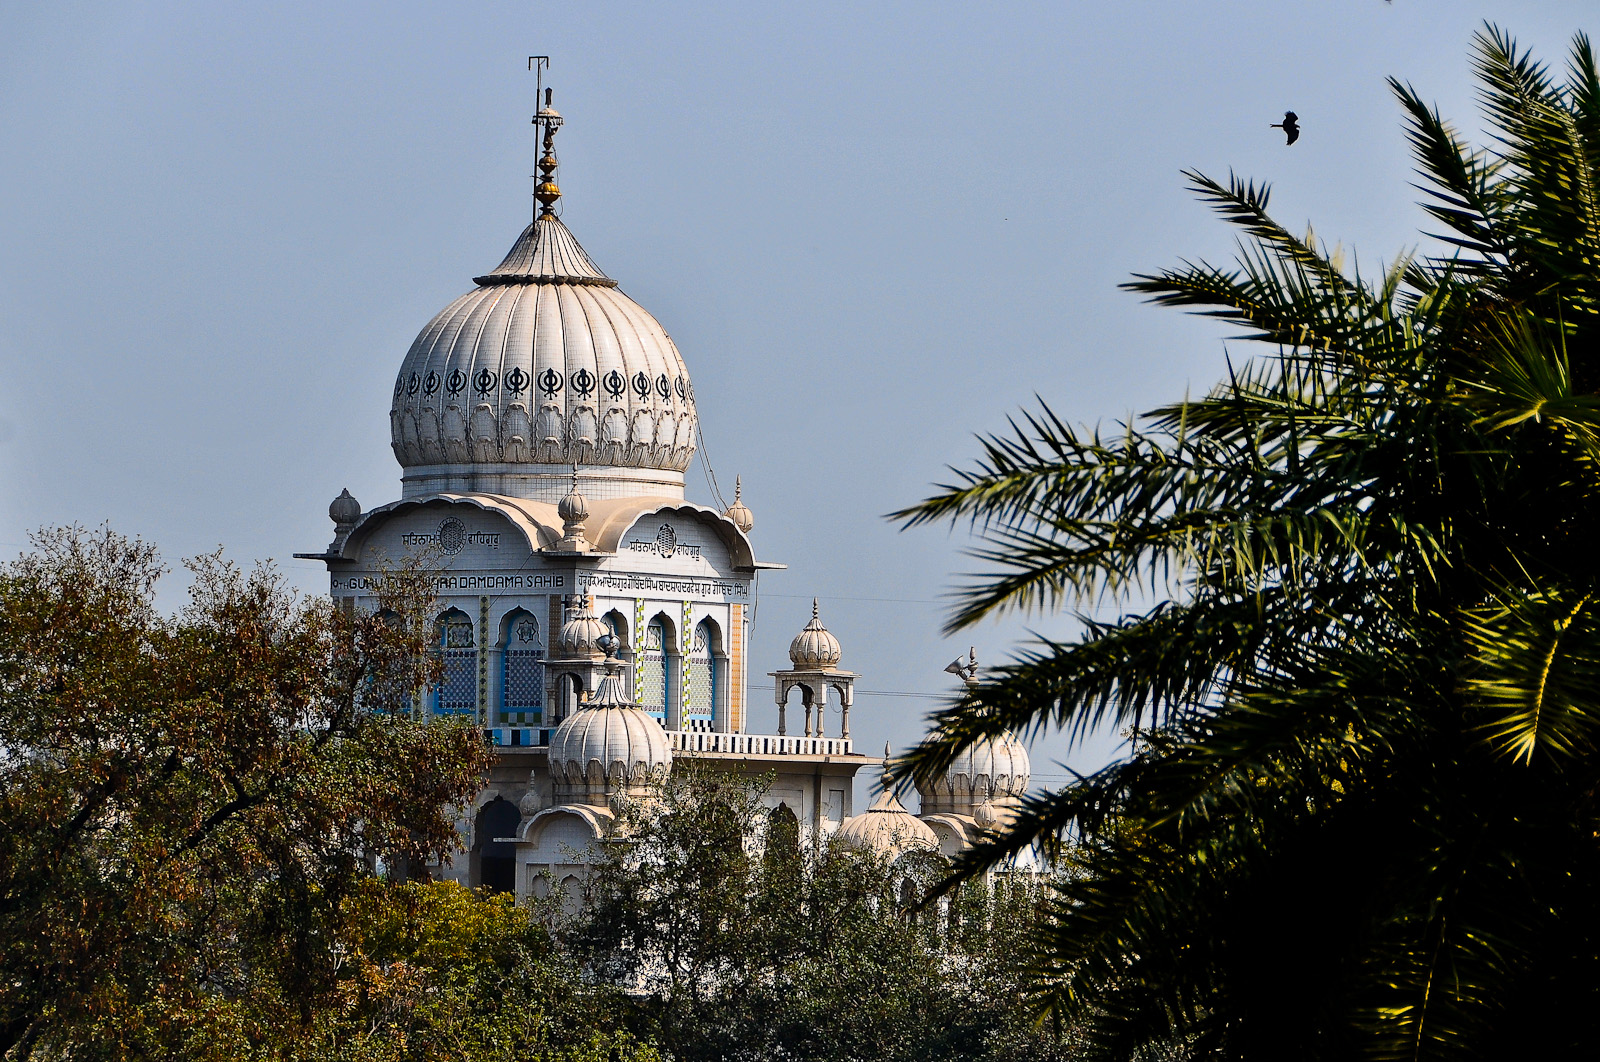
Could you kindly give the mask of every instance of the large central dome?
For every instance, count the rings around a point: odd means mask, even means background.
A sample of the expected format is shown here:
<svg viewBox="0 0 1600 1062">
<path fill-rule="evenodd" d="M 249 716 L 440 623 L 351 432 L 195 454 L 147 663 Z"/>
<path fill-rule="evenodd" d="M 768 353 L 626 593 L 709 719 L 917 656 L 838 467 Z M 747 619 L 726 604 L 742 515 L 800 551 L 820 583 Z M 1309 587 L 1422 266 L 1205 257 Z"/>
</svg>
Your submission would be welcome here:
<svg viewBox="0 0 1600 1062">
<path fill-rule="evenodd" d="M 593 262 L 546 202 L 544 211 L 523 232 L 497 269 L 474 280 L 478 286 L 443 309 L 420 333 L 403 362 L 395 384 L 391 415 L 392 447 L 402 467 L 405 498 L 436 492 L 481 492 L 554 502 L 568 492 L 575 465 L 589 497 L 683 496 L 683 475 L 694 453 L 696 418 L 692 388 L 682 356 L 657 320 L 622 292 Z M 551 182 L 546 200 L 559 194 Z"/>
</svg>

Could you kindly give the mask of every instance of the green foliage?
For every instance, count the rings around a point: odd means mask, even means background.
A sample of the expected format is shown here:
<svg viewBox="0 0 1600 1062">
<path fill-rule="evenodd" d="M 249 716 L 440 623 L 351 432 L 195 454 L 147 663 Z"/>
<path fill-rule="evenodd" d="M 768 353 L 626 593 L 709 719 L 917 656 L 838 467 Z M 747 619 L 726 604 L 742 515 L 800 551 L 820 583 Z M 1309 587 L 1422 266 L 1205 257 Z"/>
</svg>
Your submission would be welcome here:
<svg viewBox="0 0 1600 1062">
<path fill-rule="evenodd" d="M 471 728 L 418 721 L 373 706 L 400 703 L 429 676 L 426 585 L 413 573 L 399 573 L 381 593 L 389 618 L 343 613 L 325 599 L 297 601 L 269 567 L 245 574 L 215 554 L 192 561 L 189 605 L 175 618 L 158 614 L 152 592 L 163 569 L 153 548 L 106 531 L 90 534 L 74 527 L 36 535 L 35 550 L 0 569 L 0 1033 L 0 1053 L 23 1058 L 36 1048 L 66 1051 L 77 1057 L 170 1055 L 172 1043 L 221 1035 L 229 1000 L 275 984 L 286 1006 L 304 1021 L 335 987 L 344 901 L 378 855 L 421 863 L 440 858 L 458 844 L 450 808 L 474 794 L 489 757 Z"/>
<path fill-rule="evenodd" d="M 893 864 L 845 846 L 803 843 L 790 815 L 765 810 L 759 789 L 736 776 L 679 766 L 657 798 L 629 805 L 587 890 L 587 906 L 561 935 L 592 978 L 627 991 L 639 1000 L 638 1030 L 661 1043 L 675 1059 L 817 1059 L 1046 1059 L 1067 1057 L 1064 1042 L 1034 1026 L 1032 1013 L 1018 1003 L 1018 983 L 1001 958 L 1018 943 L 1040 895 L 1031 878 L 970 882 L 950 900 L 919 909 L 926 888 L 946 873 L 942 859 L 913 855 Z"/>
<path fill-rule="evenodd" d="M 547 1062 L 657 1062 L 660 1055 L 619 1027 L 629 1008 L 619 995 L 585 986 L 573 965 L 552 952 L 548 938 L 508 896 L 474 893 L 452 883 L 392 884 L 370 881 L 351 898 L 339 988 L 333 1005 L 318 1013 L 314 1028 L 288 1045 L 293 1057 L 359 1062 L 418 1062 L 445 1059 L 486 1062 L 538 1059 Z"/>
<path fill-rule="evenodd" d="M 1038 1003 L 1086 1031 L 1088 1057 L 1385 1058 L 1571 1057 L 1590 1050 L 1600 978 L 1600 928 L 1590 899 L 1600 887 L 1600 820 L 1594 798 L 1600 726 L 1600 569 L 1592 541 L 1600 520 L 1600 198 L 1600 79 L 1588 39 L 1578 37 L 1563 81 L 1490 26 L 1477 39 L 1477 69 L 1493 146 L 1473 150 L 1409 87 L 1394 81 L 1444 254 L 1404 257 L 1372 278 L 1271 220 L 1265 186 L 1189 174 L 1196 192 L 1242 233 L 1239 257 L 1229 268 L 1193 261 L 1127 285 L 1155 301 L 1226 321 L 1272 351 L 1237 367 L 1207 397 L 1162 408 L 1112 433 L 1072 429 L 1046 409 L 983 441 L 982 459 L 934 497 L 897 515 L 909 524 L 969 520 L 987 544 L 953 628 L 1001 611 L 1155 598 L 1114 622 L 1084 618 L 1079 638 L 1036 644 L 934 720 L 932 735 L 902 764 L 902 782 L 934 776 L 966 745 L 1004 730 L 1134 728 L 1129 758 L 1059 791 L 1030 799 L 1008 831 L 961 859 L 954 881 L 1040 840 L 1072 868 L 1021 956 Z"/>
</svg>

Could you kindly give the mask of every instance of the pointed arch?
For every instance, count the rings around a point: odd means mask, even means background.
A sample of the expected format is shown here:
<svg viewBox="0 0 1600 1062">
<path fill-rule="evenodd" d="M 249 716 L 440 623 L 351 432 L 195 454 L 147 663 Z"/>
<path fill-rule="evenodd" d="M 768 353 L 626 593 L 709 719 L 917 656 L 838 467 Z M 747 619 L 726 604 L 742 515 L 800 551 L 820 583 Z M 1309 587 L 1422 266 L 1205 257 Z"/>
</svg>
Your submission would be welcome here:
<svg viewBox="0 0 1600 1062">
<path fill-rule="evenodd" d="M 545 641 L 537 617 L 526 609 L 518 608 L 509 612 L 502 622 L 500 642 L 502 662 L 500 721 L 506 724 L 542 724 L 545 708 Z"/>
<path fill-rule="evenodd" d="M 478 650 L 471 618 L 460 609 L 450 608 L 435 620 L 436 645 L 443 661 L 443 674 L 432 692 L 431 708 L 434 715 L 475 715 L 477 710 L 477 664 Z"/>
<path fill-rule="evenodd" d="M 640 707 L 667 727 L 673 721 L 670 709 L 673 695 L 675 664 L 677 658 L 675 626 L 667 614 L 661 611 L 647 622 L 640 646 Z"/>
<path fill-rule="evenodd" d="M 688 673 L 690 686 L 683 729 L 714 729 L 721 690 L 719 661 L 722 645 L 720 628 L 713 619 L 707 618 L 700 621 L 694 629 L 691 645 Z"/>
</svg>

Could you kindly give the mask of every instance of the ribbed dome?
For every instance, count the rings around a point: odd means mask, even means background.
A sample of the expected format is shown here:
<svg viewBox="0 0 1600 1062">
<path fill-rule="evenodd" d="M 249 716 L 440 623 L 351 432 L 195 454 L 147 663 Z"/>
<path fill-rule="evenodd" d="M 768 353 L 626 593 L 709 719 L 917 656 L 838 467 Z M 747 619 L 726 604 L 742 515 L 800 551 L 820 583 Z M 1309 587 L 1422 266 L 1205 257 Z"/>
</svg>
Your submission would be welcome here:
<svg viewBox="0 0 1600 1062">
<path fill-rule="evenodd" d="M 921 784 L 918 788 L 924 814 L 949 813 L 974 816 L 981 805 L 992 802 L 1008 805 L 1020 799 L 1028 789 L 1031 773 L 1031 763 L 1026 747 L 1010 732 L 976 743 L 959 754 L 936 782 Z"/>
<path fill-rule="evenodd" d="M 556 502 L 568 491 L 572 466 L 579 465 L 590 497 L 682 496 L 683 476 L 695 450 L 696 414 L 688 372 L 677 349 L 661 325 L 597 267 L 559 219 L 545 214 L 526 228 L 498 268 L 475 279 L 479 287 L 452 302 L 422 330 L 406 356 L 396 381 L 391 412 L 392 446 L 402 467 L 406 497 L 437 491 L 474 491 Z"/>
<path fill-rule="evenodd" d="M 589 596 L 585 596 L 579 604 L 570 607 L 555 639 L 552 648 L 556 659 L 569 660 L 587 658 L 598 660 L 607 654 L 602 641 L 610 632 L 603 622 L 594 616 Z"/>
<path fill-rule="evenodd" d="M 666 777 L 672 761 L 671 743 L 661 724 L 631 703 L 613 657 L 607 663 L 612 669 L 601 682 L 593 698 L 562 722 L 551 735 L 548 760 L 558 799 L 604 805 L 610 796 L 619 792 L 642 793 Z"/>
<path fill-rule="evenodd" d="M 842 649 L 836 637 L 823 626 L 820 620 L 818 600 L 814 599 L 812 620 L 792 641 L 789 653 L 793 667 L 798 670 L 825 670 L 835 668 L 841 660 Z"/>
<path fill-rule="evenodd" d="M 910 851 L 919 850 L 938 851 L 939 841 L 932 828 L 904 808 L 888 785 L 889 775 L 889 754 L 886 746 L 884 764 L 884 790 L 866 812 L 845 820 L 834 835 L 835 840 L 880 853 L 892 860 Z"/>
</svg>

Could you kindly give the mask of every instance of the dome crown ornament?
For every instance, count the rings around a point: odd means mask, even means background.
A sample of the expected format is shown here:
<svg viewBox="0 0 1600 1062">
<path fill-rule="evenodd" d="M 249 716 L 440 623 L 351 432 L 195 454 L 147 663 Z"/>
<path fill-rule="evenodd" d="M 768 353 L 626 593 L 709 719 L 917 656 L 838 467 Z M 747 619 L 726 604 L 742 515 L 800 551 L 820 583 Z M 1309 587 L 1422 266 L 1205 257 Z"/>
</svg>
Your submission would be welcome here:
<svg viewBox="0 0 1600 1062">
<path fill-rule="evenodd" d="M 736 493 L 734 501 L 723 514 L 727 518 L 743 533 L 747 534 L 753 529 L 753 514 L 749 508 L 742 503 L 742 477 L 736 476 Z"/>
<path fill-rule="evenodd" d="M 555 134 L 563 124 L 563 118 L 551 107 L 552 89 L 545 88 L 544 93 L 544 105 L 534 118 L 534 123 L 543 129 L 543 152 L 538 162 L 540 174 L 535 190 L 535 197 L 541 204 L 540 217 L 553 215 L 553 205 L 561 196 L 560 190 L 554 179 L 558 165 L 553 144 Z"/>
<path fill-rule="evenodd" d="M 812 619 L 791 643 L 789 654 L 794 668 L 798 670 L 830 670 L 836 668 L 841 659 L 842 649 L 838 639 L 821 623 L 818 599 L 814 598 Z"/>
</svg>

